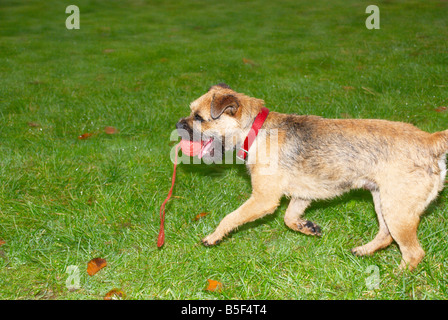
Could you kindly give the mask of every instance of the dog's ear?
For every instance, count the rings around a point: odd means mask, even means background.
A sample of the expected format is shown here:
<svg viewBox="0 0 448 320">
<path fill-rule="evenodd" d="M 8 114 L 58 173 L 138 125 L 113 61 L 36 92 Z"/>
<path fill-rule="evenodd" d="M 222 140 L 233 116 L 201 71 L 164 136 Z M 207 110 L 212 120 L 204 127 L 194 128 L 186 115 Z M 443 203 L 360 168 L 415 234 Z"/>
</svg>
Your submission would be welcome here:
<svg viewBox="0 0 448 320">
<path fill-rule="evenodd" d="M 230 114 L 230 115 L 234 115 L 238 109 L 240 105 L 238 100 L 234 95 L 228 94 L 227 95 L 217 96 L 219 97 L 213 96 L 213 98 L 211 104 L 211 116 L 214 120 L 220 117 L 224 112 Z"/>
</svg>

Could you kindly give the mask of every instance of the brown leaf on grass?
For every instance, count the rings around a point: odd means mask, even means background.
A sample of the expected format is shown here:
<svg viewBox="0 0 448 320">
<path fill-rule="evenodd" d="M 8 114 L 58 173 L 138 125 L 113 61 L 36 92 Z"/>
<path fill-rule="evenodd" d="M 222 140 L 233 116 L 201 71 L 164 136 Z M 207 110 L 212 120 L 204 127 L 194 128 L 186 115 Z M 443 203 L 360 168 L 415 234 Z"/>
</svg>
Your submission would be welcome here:
<svg viewBox="0 0 448 320">
<path fill-rule="evenodd" d="M 219 292 L 222 290 L 223 284 L 217 281 L 211 279 L 207 279 L 208 283 L 208 285 L 206 289 L 205 289 L 206 291 Z"/>
<path fill-rule="evenodd" d="M 110 135 L 118 133 L 118 130 L 114 127 L 110 126 L 106 126 L 104 130 L 105 133 Z"/>
<path fill-rule="evenodd" d="M 258 64 L 254 62 L 255 61 L 249 59 L 243 58 L 242 60 L 244 64 L 254 66 L 258 66 Z"/>
<path fill-rule="evenodd" d="M 93 133 L 85 133 L 83 134 L 79 136 L 78 135 L 78 139 L 83 140 L 87 139 L 92 136 L 93 136 Z"/>
<path fill-rule="evenodd" d="M 126 297 L 125 293 L 120 289 L 115 288 L 111 290 L 104 296 L 104 300 L 117 300 L 122 299 Z"/>
<path fill-rule="evenodd" d="M 91 276 L 92 276 L 98 272 L 101 269 L 107 266 L 107 263 L 105 259 L 99 258 L 94 258 L 88 262 L 87 271 L 87 273 Z"/>
<path fill-rule="evenodd" d="M 435 111 L 441 113 L 441 112 L 445 112 L 448 108 L 448 107 L 444 106 L 440 106 L 437 108 L 435 108 Z"/>
<path fill-rule="evenodd" d="M 197 221 L 202 218 L 208 215 L 210 213 L 208 212 L 202 212 L 198 214 L 193 218 L 193 221 Z"/>
<path fill-rule="evenodd" d="M 29 122 L 27 123 L 29 127 L 40 127 L 40 124 L 36 122 Z"/>
<path fill-rule="evenodd" d="M 97 202 L 94 196 L 91 196 L 87 201 L 87 205 L 91 206 L 95 203 Z"/>
<path fill-rule="evenodd" d="M 6 243 L 6 241 L 1 239 L 0 240 L 0 246 L 1 246 Z"/>
<path fill-rule="evenodd" d="M 353 90 L 356 88 L 352 86 L 343 86 L 342 88 L 347 91 L 349 90 Z"/>
</svg>

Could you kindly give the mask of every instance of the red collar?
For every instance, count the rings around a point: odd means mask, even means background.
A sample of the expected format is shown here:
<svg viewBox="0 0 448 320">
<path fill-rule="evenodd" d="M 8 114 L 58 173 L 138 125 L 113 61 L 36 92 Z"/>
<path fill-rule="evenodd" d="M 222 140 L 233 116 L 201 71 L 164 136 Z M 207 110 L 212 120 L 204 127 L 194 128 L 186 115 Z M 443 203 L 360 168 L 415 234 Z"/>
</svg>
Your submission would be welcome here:
<svg viewBox="0 0 448 320">
<path fill-rule="evenodd" d="M 255 119 L 252 126 L 244 142 L 243 147 L 240 148 L 237 154 L 237 157 L 244 161 L 246 160 L 248 152 L 257 135 L 260 128 L 261 128 L 265 121 L 269 113 L 269 109 L 263 107 L 260 112 Z"/>
</svg>

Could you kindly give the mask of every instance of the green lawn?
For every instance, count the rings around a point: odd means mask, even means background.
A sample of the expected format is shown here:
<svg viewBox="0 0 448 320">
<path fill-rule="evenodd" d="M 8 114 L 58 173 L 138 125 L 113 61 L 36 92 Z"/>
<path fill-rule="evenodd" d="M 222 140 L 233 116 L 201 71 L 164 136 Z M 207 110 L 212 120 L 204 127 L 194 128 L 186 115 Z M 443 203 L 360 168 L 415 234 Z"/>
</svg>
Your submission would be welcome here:
<svg viewBox="0 0 448 320">
<path fill-rule="evenodd" d="M 378 228 L 370 192 L 357 190 L 332 201 L 316 202 L 305 215 L 323 228 L 321 239 L 293 232 L 283 224 L 283 215 L 288 203 L 286 198 L 274 214 L 238 229 L 217 246 L 205 248 L 199 240 L 214 230 L 221 219 L 244 202 L 251 192 L 250 180 L 242 165 L 179 165 L 174 195 L 166 209 L 166 245 L 161 249 L 156 248 L 160 207 L 170 188 L 173 166 L 169 154 L 175 143 L 169 140 L 178 118 L 187 115 L 189 103 L 204 93 L 210 85 L 225 82 L 238 91 L 263 99 L 271 110 L 336 118 L 379 118 L 409 122 L 431 132 L 448 129 L 448 99 L 447 1 L 386 1 L 376 3 L 381 11 L 381 30 L 367 30 L 365 9 L 372 2 L 339 0 L 329 1 L 166 1 L 72 1 L 2 0 L 0 4 L 0 283 L 0 299 L 101 299 L 113 288 L 121 289 L 128 299 L 446 299 L 448 295 L 448 191 L 443 191 L 422 218 L 418 236 L 427 255 L 414 273 L 398 271 L 401 254 L 395 244 L 371 257 L 353 257 L 349 249 L 372 240 Z M 67 30 L 65 8 L 72 3 L 80 7 L 80 30 Z M 107 266 L 92 277 L 86 274 L 87 262 L 97 256 L 107 260 Z M 80 289 L 67 290 L 67 266 L 78 266 Z M 208 278 L 223 283 L 221 292 L 206 291 Z M 368 287 L 369 279 L 378 274 L 379 289 Z M 106 135 L 104 127 L 113 125 L 119 132 Z M 196 222 L 195 216 L 202 212 L 210 213 Z M 86 139 L 77 139 L 84 133 L 94 134 Z"/>
</svg>

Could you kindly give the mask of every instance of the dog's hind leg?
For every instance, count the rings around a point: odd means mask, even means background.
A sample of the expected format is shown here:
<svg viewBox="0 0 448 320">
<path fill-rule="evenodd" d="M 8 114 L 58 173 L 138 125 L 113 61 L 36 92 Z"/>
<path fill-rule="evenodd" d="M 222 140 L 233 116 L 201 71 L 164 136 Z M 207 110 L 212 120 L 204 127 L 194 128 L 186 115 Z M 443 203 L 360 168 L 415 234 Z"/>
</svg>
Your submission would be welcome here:
<svg viewBox="0 0 448 320">
<path fill-rule="evenodd" d="M 380 187 L 381 211 L 386 225 L 391 237 L 398 245 L 402 254 L 401 269 L 414 269 L 423 258 L 425 254 L 417 238 L 417 229 L 420 221 L 420 217 L 429 203 L 436 197 L 439 187 L 439 177 L 438 173 L 433 173 L 431 177 L 426 171 L 415 171 L 413 176 L 408 176 L 406 181 L 400 181 L 399 178 L 394 179 L 394 175 L 390 175 L 389 183 L 384 184 Z"/>
<path fill-rule="evenodd" d="M 393 239 L 389 231 L 384 219 L 382 212 L 380 194 L 378 190 L 373 190 L 372 193 L 375 209 L 377 216 L 379 224 L 379 232 L 373 240 L 366 244 L 362 246 L 357 247 L 351 250 L 353 254 L 361 256 L 366 255 L 370 255 L 374 253 L 374 252 L 378 250 L 386 247 L 392 243 Z"/>
<path fill-rule="evenodd" d="M 396 212 L 385 212 L 385 220 L 391 235 L 398 245 L 402 254 L 402 260 L 400 265 L 400 269 L 414 269 L 423 258 L 425 254 L 417 239 L 417 230 L 420 219 L 419 218 L 420 212 L 415 212 L 414 208 L 405 207 L 401 206 L 401 207 L 396 206 L 396 207 L 390 209 Z"/>
<path fill-rule="evenodd" d="M 304 213 L 305 210 L 309 205 L 311 201 L 296 198 L 292 198 L 284 216 L 284 221 L 287 226 L 293 230 L 301 232 L 308 235 L 312 235 L 321 236 L 321 228 L 316 224 L 310 221 L 302 219 L 301 217 Z"/>
<path fill-rule="evenodd" d="M 388 199 L 382 199 L 383 214 L 387 226 L 392 237 L 399 246 L 402 256 L 402 260 L 400 266 L 401 269 L 414 269 L 424 257 L 425 253 L 418 241 L 417 234 L 417 229 L 420 221 L 420 217 L 429 203 L 436 197 L 439 187 L 439 176 L 435 175 L 432 179 L 420 179 L 419 183 L 413 183 L 411 188 L 410 186 L 398 188 L 394 188 L 395 195 Z"/>
</svg>

